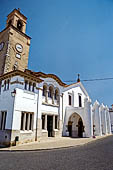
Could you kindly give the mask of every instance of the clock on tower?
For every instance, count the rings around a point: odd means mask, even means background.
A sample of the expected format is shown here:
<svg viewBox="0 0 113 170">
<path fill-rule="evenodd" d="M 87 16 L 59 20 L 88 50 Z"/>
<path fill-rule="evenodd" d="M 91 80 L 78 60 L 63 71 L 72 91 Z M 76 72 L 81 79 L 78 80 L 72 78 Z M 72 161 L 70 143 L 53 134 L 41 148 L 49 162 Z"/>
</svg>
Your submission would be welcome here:
<svg viewBox="0 0 113 170">
<path fill-rule="evenodd" d="M 26 23 L 27 19 L 20 11 L 20 9 L 15 9 L 7 16 L 7 20 L 6 27 L 3 31 L 0 32 L 0 75 L 1 75 L 14 70 L 17 69 L 23 71 L 28 68 L 28 57 L 29 53 L 30 41 L 31 38 L 27 35 L 26 34 Z"/>
</svg>

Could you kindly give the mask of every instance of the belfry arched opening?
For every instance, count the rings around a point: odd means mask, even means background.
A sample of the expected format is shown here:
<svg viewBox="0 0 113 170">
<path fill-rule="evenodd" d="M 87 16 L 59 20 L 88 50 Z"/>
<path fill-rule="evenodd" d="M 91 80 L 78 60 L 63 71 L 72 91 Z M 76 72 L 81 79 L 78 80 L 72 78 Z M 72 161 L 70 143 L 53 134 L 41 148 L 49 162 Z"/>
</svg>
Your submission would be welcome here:
<svg viewBox="0 0 113 170">
<path fill-rule="evenodd" d="M 70 117 L 68 123 L 68 127 L 69 137 L 77 137 L 82 138 L 83 137 L 84 127 L 82 119 L 77 113 L 73 113 Z"/>
</svg>

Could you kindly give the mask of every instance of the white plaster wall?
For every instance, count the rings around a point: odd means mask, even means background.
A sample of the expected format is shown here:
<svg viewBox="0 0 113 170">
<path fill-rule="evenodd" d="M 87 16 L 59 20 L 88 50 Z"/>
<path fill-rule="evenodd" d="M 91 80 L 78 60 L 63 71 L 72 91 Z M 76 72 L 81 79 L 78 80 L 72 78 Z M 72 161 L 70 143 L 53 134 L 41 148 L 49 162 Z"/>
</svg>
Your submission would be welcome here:
<svg viewBox="0 0 113 170">
<path fill-rule="evenodd" d="M 38 95 L 32 92 L 31 92 L 24 90 L 23 90 L 16 88 L 16 92 L 14 105 L 13 120 L 13 124 L 12 129 L 15 130 L 20 130 L 21 120 L 21 112 L 23 111 L 30 112 L 34 112 L 34 129 L 36 129 L 36 123 L 37 107 L 37 99 Z"/>
<path fill-rule="evenodd" d="M 3 111 L 7 111 L 6 124 L 5 128 L 7 129 L 11 129 L 12 125 L 13 113 L 13 105 L 14 101 L 12 96 L 11 95 L 11 90 L 7 90 L 9 91 L 4 91 L 0 96 L 0 112 Z"/>
<path fill-rule="evenodd" d="M 64 102 L 66 106 L 69 106 L 69 102 L 68 95 L 71 94 L 72 94 L 72 106 L 75 107 L 79 107 L 79 94 L 81 94 L 82 102 L 82 107 L 84 107 L 84 100 L 86 96 L 81 88 L 82 87 L 77 86 L 79 87 L 75 87 L 64 92 L 65 97 L 64 98 Z"/>
<path fill-rule="evenodd" d="M 81 94 L 82 102 L 82 107 L 84 107 L 84 100 L 87 96 L 88 99 L 89 97 L 87 93 L 84 89 L 85 88 L 82 88 L 81 82 L 80 84 L 76 84 L 72 86 L 66 87 L 68 88 L 63 89 L 63 121 L 64 121 L 66 110 L 66 108 L 67 106 L 71 108 L 71 107 L 78 108 L 79 108 L 79 94 Z M 69 100 L 68 95 L 71 94 L 72 94 L 72 106 L 69 106 Z"/>
<path fill-rule="evenodd" d="M 11 78 L 10 77 L 10 81 L 9 90 L 4 91 L 4 79 L 2 82 L 2 87 L 0 97 L 0 111 L 7 111 L 6 124 L 6 129 L 20 130 L 21 115 L 21 111 L 25 111 L 34 112 L 34 123 L 36 120 L 37 106 L 37 102 L 38 90 L 35 89 L 35 93 L 27 91 L 24 90 L 24 81 L 24 77 L 19 76 L 15 76 Z M 16 89 L 16 93 L 15 97 L 12 97 L 11 92 L 15 91 L 13 90 Z M 10 84 L 12 83 L 16 81 L 18 81 L 17 80 L 23 84 Z M 36 123 L 35 122 L 34 125 L 34 129 L 36 125 Z M 37 86 L 39 85 L 37 84 L 36 84 Z"/>
<path fill-rule="evenodd" d="M 0 97 L 0 111 L 7 111 L 6 124 L 5 128 L 7 129 L 11 129 L 12 127 L 13 112 L 14 103 L 14 99 L 11 94 L 11 92 L 13 92 L 15 87 L 14 83 L 12 86 L 10 83 L 9 88 L 9 90 L 5 90 L 4 92 L 4 81 L 2 81 L 2 87 Z M 10 82 L 11 80 L 11 83 L 14 79 L 15 78 L 11 78 Z"/>
<path fill-rule="evenodd" d="M 53 114 L 58 115 L 58 107 L 57 106 L 55 107 L 56 106 L 51 106 L 42 104 L 41 108 L 41 112 L 44 113 Z"/>
</svg>

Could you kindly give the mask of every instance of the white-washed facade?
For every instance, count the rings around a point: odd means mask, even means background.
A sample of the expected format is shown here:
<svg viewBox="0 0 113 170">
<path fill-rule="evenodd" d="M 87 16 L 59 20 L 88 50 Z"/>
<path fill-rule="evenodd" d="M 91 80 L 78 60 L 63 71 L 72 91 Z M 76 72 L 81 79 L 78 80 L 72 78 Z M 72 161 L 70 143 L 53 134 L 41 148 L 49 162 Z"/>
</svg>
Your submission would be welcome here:
<svg viewBox="0 0 113 170">
<path fill-rule="evenodd" d="M 62 82 L 58 77 L 52 74 L 36 73 L 32 72 L 28 70 L 23 72 L 16 70 L 9 73 L 0 76 L 0 134 L 0 145 L 14 145 L 18 143 L 22 143 L 26 142 L 37 141 L 42 138 L 57 137 L 67 136 L 74 137 L 86 137 L 99 136 L 111 133 L 111 128 L 109 112 L 107 106 L 101 105 L 96 101 L 93 106 L 89 96 L 81 82 L 76 83 L 71 85 L 67 85 Z"/>
</svg>

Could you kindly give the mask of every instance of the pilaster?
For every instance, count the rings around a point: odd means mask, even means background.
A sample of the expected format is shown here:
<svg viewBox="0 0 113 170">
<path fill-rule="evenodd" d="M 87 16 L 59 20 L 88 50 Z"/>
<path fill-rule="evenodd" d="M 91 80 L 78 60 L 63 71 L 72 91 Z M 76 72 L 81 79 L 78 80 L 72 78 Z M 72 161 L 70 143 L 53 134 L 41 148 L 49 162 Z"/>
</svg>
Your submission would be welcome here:
<svg viewBox="0 0 113 170">
<path fill-rule="evenodd" d="M 47 130 L 47 114 L 45 114 L 45 120 L 44 129 Z"/>
<path fill-rule="evenodd" d="M 95 127 L 94 128 L 96 137 L 97 136 L 101 136 L 102 134 L 101 123 L 101 119 L 100 110 L 99 109 L 100 105 L 98 101 L 97 100 L 94 104 L 93 108 L 94 110 L 94 120 L 93 120 Z"/>
<path fill-rule="evenodd" d="M 84 103 L 84 111 L 85 125 L 85 133 L 86 137 L 92 137 L 93 135 L 93 130 L 92 115 L 92 109 L 91 100 L 87 98 L 85 98 Z"/>
<path fill-rule="evenodd" d="M 53 131 L 55 128 L 55 115 L 53 115 Z"/>
<path fill-rule="evenodd" d="M 104 105 L 102 103 L 101 108 L 101 112 L 102 126 L 102 132 L 105 136 L 107 133 L 107 129 L 106 116 L 106 110 Z"/>
</svg>

